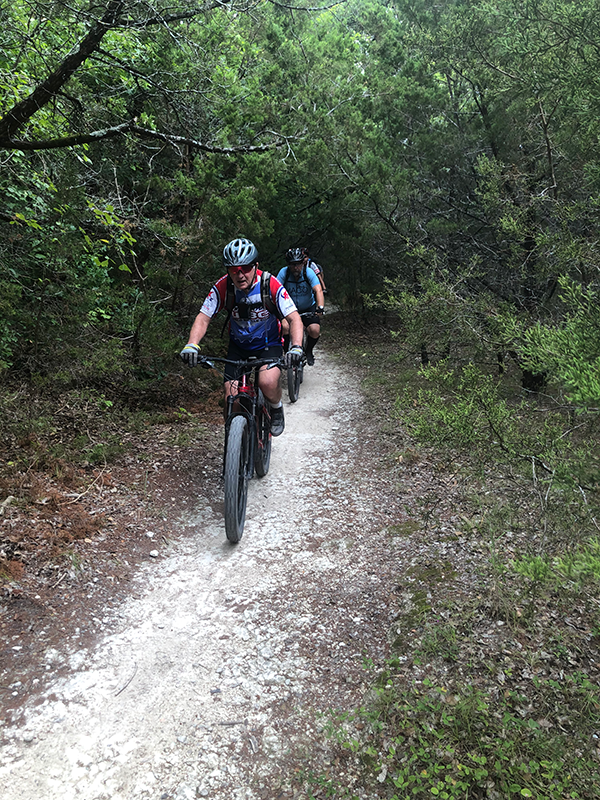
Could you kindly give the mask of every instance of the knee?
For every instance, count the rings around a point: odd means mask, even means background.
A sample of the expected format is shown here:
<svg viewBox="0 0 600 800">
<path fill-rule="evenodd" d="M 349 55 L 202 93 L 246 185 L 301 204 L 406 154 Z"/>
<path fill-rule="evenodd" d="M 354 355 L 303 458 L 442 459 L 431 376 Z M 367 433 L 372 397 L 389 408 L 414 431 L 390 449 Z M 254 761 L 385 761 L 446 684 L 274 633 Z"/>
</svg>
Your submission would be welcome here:
<svg viewBox="0 0 600 800">
<path fill-rule="evenodd" d="M 263 391 L 268 391 L 277 387 L 279 383 L 280 372 L 279 369 L 275 368 L 261 373 L 259 379 L 259 385 Z"/>
</svg>

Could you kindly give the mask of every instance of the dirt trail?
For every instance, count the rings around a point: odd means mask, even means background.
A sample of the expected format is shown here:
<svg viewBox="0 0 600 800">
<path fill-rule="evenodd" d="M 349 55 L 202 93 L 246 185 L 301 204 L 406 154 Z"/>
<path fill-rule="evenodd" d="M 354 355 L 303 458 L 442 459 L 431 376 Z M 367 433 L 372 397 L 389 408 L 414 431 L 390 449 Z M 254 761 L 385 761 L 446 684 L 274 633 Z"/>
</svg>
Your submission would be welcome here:
<svg viewBox="0 0 600 800">
<path fill-rule="evenodd" d="M 210 797 L 216 800 L 305 797 L 296 778 L 301 765 L 325 770 L 330 756 L 318 711 L 359 702 L 364 690 L 363 654 L 382 659 L 386 651 L 385 636 L 392 610 L 388 601 L 394 569 L 389 537 L 379 535 L 389 522 L 395 500 L 378 467 L 377 443 L 362 418 L 361 398 L 345 369 L 320 350 L 316 367 L 307 370 L 299 401 L 291 406 L 285 397 L 286 433 L 274 441 L 269 475 L 251 482 L 246 526 L 242 541 L 234 547 L 225 541 L 221 497 L 199 497 L 196 507 L 177 523 L 182 532 L 175 544 L 137 574 L 137 592 L 118 609 L 111 633 L 82 650 L 74 639 L 45 654 L 39 670 L 51 675 L 69 665 L 67 677 L 58 677 L 30 699 L 22 724 L 5 727 L 0 772 L 4 800 L 124 800 Z"/>
</svg>

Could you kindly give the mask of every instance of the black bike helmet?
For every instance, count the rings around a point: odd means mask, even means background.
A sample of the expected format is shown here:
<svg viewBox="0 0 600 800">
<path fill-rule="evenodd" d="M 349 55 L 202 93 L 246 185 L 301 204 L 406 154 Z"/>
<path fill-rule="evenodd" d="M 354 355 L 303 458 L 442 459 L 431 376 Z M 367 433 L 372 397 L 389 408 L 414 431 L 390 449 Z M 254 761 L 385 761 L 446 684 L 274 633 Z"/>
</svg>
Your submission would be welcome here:
<svg viewBox="0 0 600 800">
<path fill-rule="evenodd" d="M 245 265 L 250 265 L 258 260 L 258 252 L 256 247 L 250 240 L 243 238 L 237 238 L 228 243 L 223 250 L 223 261 L 225 267 Z"/>
<path fill-rule="evenodd" d="M 303 247 L 297 247 L 295 248 L 291 248 L 286 252 L 285 259 L 288 264 L 294 263 L 298 263 L 304 260 L 307 255 L 307 250 Z"/>
</svg>

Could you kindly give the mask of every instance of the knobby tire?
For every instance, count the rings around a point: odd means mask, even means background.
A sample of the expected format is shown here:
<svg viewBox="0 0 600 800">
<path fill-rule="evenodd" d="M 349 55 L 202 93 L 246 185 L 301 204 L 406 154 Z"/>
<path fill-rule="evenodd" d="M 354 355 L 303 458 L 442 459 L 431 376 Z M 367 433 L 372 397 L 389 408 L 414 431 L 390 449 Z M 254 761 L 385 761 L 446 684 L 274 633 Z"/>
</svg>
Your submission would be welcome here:
<svg viewBox="0 0 600 800">
<path fill-rule="evenodd" d="M 241 415 L 233 418 L 229 430 L 224 475 L 224 496 L 225 500 L 224 509 L 226 536 L 229 541 L 235 543 L 239 542 L 243 533 L 246 511 L 248 484 L 249 433 L 247 418 Z"/>
<path fill-rule="evenodd" d="M 301 368 L 296 366 L 287 368 L 288 397 L 291 403 L 293 403 L 297 401 L 299 394 L 301 379 Z"/>
<path fill-rule="evenodd" d="M 265 402 L 264 397 L 259 389 L 257 413 L 257 423 L 258 427 L 257 434 L 257 443 L 255 459 L 255 470 L 258 477 L 262 477 L 267 474 L 270 462 L 272 438 L 270 431 L 270 422 L 265 411 Z"/>
</svg>

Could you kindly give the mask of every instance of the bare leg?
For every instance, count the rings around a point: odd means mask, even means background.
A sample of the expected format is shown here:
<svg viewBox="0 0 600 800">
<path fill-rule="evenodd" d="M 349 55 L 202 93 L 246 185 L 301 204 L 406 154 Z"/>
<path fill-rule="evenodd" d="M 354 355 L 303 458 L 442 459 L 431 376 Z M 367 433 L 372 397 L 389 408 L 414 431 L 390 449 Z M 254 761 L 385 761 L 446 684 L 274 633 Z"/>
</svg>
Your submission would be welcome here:
<svg viewBox="0 0 600 800">
<path fill-rule="evenodd" d="M 281 371 L 276 367 L 269 370 L 265 365 L 260 369 L 259 376 L 259 386 L 268 401 L 272 405 L 276 405 L 281 401 L 282 393 L 280 379 Z"/>
</svg>

